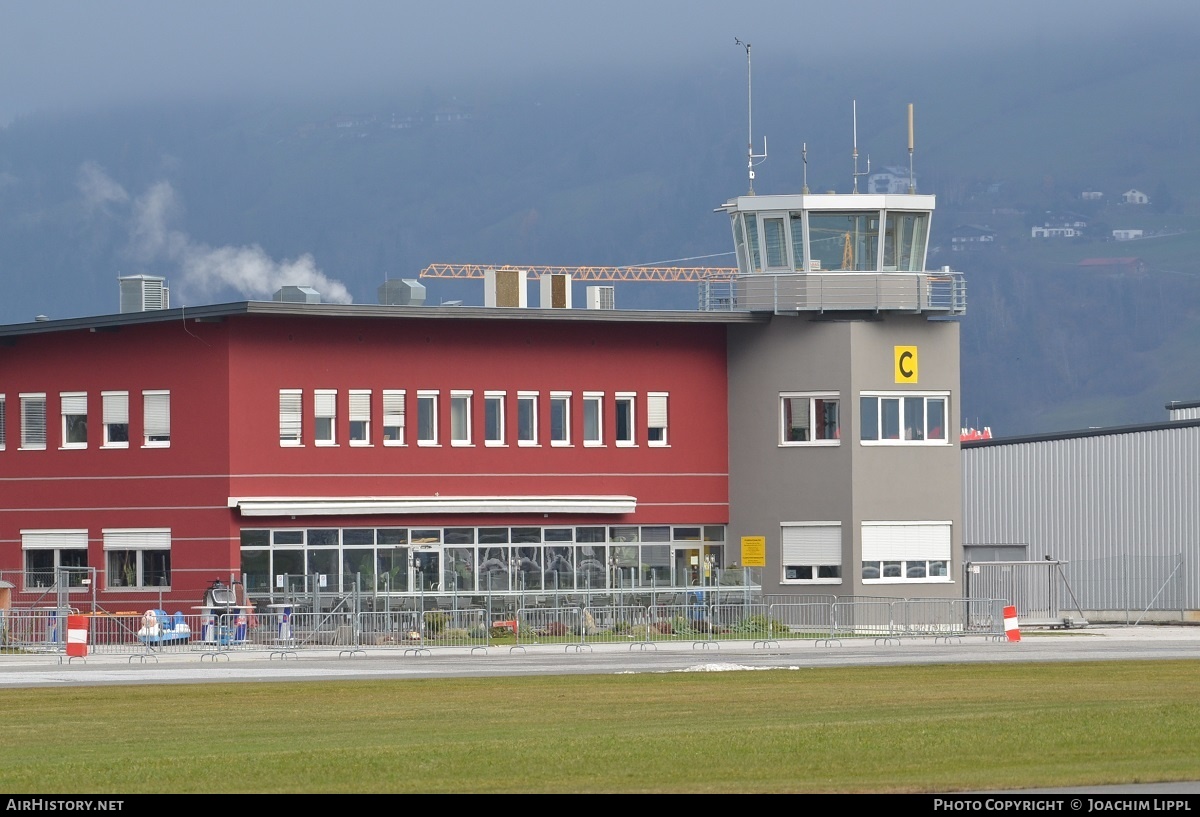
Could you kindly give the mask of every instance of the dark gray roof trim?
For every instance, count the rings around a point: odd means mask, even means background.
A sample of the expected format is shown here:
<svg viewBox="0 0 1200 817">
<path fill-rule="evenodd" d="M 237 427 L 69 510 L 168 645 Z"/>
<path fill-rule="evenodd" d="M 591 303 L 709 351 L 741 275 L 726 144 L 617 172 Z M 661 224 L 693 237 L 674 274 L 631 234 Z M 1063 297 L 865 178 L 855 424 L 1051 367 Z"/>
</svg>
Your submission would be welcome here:
<svg viewBox="0 0 1200 817">
<path fill-rule="evenodd" d="M 1167 411 L 1183 409 L 1200 407 L 1200 400 L 1194 400 L 1190 401 L 1172 401 L 1167 403 L 1165 407 Z"/>
<path fill-rule="evenodd" d="M 1080 438 L 1105 436 L 1193 427 L 1200 426 L 1200 419 L 1179 421 L 1095 428 L 1038 435 L 1031 435 L 1000 438 L 995 437 L 984 440 L 961 441 L 962 449 L 983 448 L 1004 445 L 1031 443 Z"/>
<path fill-rule="evenodd" d="M 215 320 L 246 315 L 397 319 L 504 320 L 586 322 L 723 324 L 764 323 L 770 320 L 771 315 L 745 312 L 711 312 L 672 310 L 502 308 L 461 306 L 400 306 L 369 304 L 315 304 L 267 301 L 247 301 L 232 303 L 56 320 L 0 325 L 0 337 L 27 335 L 85 329 L 101 329 L 140 324 L 187 320 Z"/>
</svg>

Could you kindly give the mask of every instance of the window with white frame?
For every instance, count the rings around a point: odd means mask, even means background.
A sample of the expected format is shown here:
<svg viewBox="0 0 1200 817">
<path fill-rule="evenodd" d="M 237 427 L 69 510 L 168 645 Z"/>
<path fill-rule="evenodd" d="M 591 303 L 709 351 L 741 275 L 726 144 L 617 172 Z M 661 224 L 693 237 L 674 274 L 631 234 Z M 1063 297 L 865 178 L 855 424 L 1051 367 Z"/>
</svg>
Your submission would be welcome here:
<svg viewBox="0 0 1200 817">
<path fill-rule="evenodd" d="M 417 444 L 423 446 L 434 446 L 438 444 L 438 422 L 437 418 L 438 406 L 438 391 L 417 391 Z"/>
<path fill-rule="evenodd" d="M 614 410 L 615 420 L 615 426 L 614 441 L 617 446 L 632 446 L 636 444 L 635 427 L 635 417 L 636 397 L 634 393 L 616 393 Z"/>
<path fill-rule="evenodd" d="M 842 531 L 840 522 L 783 522 L 781 526 L 780 542 L 781 582 L 785 584 L 840 584 L 842 580 Z"/>
<path fill-rule="evenodd" d="M 486 446 L 504 446 L 506 441 L 505 430 L 505 392 L 489 391 L 484 393 L 484 440 Z"/>
<path fill-rule="evenodd" d="M 647 445 L 663 447 L 668 445 L 667 429 L 668 425 L 668 394 L 660 392 L 649 392 L 647 396 L 646 406 L 647 420 Z"/>
<path fill-rule="evenodd" d="M 382 427 L 383 445 L 388 446 L 403 446 L 405 438 L 405 390 L 382 390 Z"/>
<path fill-rule="evenodd" d="M 279 438 L 281 446 L 302 446 L 302 391 L 298 389 L 280 389 L 279 394 Z"/>
<path fill-rule="evenodd" d="M 21 449 L 46 449 L 46 395 L 42 393 L 36 394 L 20 394 L 21 412 Z"/>
<path fill-rule="evenodd" d="M 336 420 L 337 390 L 317 389 L 314 393 L 314 443 L 319 446 L 331 446 L 336 444 Z"/>
<path fill-rule="evenodd" d="M 552 446 L 570 446 L 570 404 L 571 396 L 570 392 L 551 392 L 550 399 L 550 438 Z"/>
<path fill-rule="evenodd" d="M 348 441 L 351 446 L 369 446 L 371 442 L 371 391 L 351 389 L 349 393 L 349 432 Z"/>
<path fill-rule="evenodd" d="M 171 435 L 170 412 L 170 392 L 165 390 L 149 390 L 143 392 L 143 425 L 144 447 L 169 447 Z"/>
<path fill-rule="evenodd" d="M 127 391 L 101 391 L 103 434 L 102 448 L 127 448 L 129 444 L 129 396 Z"/>
<path fill-rule="evenodd" d="M 946 420 L 948 413 L 949 392 L 918 394 L 904 392 L 884 392 L 880 393 L 863 393 L 860 398 L 860 435 L 862 442 L 870 444 L 943 445 L 948 443 Z"/>
<path fill-rule="evenodd" d="M 951 523 L 947 521 L 893 522 L 862 522 L 862 552 L 861 577 L 864 582 L 877 583 L 914 582 L 931 582 L 946 583 L 950 581 L 951 535 Z"/>
<path fill-rule="evenodd" d="M 27 589 L 51 588 L 60 586 L 59 581 L 63 582 L 71 589 L 82 589 L 87 587 L 84 580 L 88 578 L 88 534 L 86 529 L 53 529 L 49 530 L 22 530 L 21 534 L 24 568 L 24 581 Z"/>
<path fill-rule="evenodd" d="M 450 439 L 451 445 L 460 446 L 472 446 L 472 391 L 451 390 L 450 395 Z"/>
<path fill-rule="evenodd" d="M 517 441 L 519 446 L 537 446 L 537 410 L 538 392 L 518 392 L 517 401 Z"/>
<path fill-rule="evenodd" d="M 583 442 L 585 446 L 603 446 L 603 402 L 604 396 L 602 392 L 584 392 L 582 396 L 583 424 Z"/>
<path fill-rule="evenodd" d="M 61 447 L 65 449 L 81 449 L 87 447 L 87 394 L 83 392 L 65 392 L 60 394 L 61 420 Z"/>
<path fill-rule="evenodd" d="M 839 400 L 835 393 L 784 392 L 780 396 L 780 445 L 838 445 L 840 441 Z"/>
<path fill-rule="evenodd" d="M 104 529 L 102 533 L 105 558 L 106 589 L 157 589 L 171 586 L 170 552 L 171 548 L 171 531 L 165 528 L 148 528 L 144 529 Z"/>
<path fill-rule="evenodd" d="M 4 450 L 6 446 L 6 408 L 5 395 L 0 393 L 0 451 Z"/>
</svg>

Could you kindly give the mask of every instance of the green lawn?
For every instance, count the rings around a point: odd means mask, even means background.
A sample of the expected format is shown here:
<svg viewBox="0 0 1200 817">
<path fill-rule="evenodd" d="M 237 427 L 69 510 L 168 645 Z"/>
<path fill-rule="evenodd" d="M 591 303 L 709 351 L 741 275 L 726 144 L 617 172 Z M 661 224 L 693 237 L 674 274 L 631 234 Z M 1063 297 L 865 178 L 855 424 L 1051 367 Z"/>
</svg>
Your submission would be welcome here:
<svg viewBox="0 0 1200 817">
<path fill-rule="evenodd" d="M 0 790 L 10 793 L 479 792 L 942 792 L 1200 779 L 1200 662 L 1194 661 L 1124 662 L 887 667 L 513 678 L 95 687 L 3 690 L 0 695 L 5 751 L 0 754 Z"/>
</svg>

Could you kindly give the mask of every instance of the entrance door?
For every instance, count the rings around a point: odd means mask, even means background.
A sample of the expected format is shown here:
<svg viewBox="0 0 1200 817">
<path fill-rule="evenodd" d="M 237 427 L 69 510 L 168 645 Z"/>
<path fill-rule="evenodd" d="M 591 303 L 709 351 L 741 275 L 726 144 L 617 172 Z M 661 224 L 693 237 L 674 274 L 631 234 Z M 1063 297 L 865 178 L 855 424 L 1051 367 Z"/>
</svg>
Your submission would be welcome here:
<svg viewBox="0 0 1200 817">
<path fill-rule="evenodd" d="M 413 567 L 412 586 L 416 589 L 427 591 L 436 591 L 440 589 L 441 575 L 441 553 L 439 549 L 418 547 L 413 549 Z"/>
<path fill-rule="evenodd" d="M 672 564 L 673 568 L 672 585 L 677 587 L 686 586 L 699 586 L 702 582 L 701 548 L 697 547 L 678 547 L 674 549 Z"/>
</svg>

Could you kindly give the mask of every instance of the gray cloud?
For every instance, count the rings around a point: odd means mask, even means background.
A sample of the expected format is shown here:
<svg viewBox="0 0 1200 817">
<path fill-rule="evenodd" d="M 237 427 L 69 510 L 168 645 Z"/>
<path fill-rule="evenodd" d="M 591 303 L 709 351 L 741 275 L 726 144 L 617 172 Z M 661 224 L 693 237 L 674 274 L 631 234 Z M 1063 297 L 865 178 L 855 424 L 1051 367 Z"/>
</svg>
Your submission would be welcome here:
<svg viewBox="0 0 1200 817">
<path fill-rule="evenodd" d="M 975 54 L 1041 38 L 1049 47 L 1107 30 L 1118 38 L 1128 27 L 1153 19 L 1196 25 L 1200 7 L 1194 0 L 1008 0 L 1000 4 L 960 0 L 861 0 L 851 6 L 779 0 L 653 0 L 607 0 L 603 3 L 549 2 L 542 0 L 455 0 L 426 4 L 388 0 L 212 0 L 202 3 L 164 3 L 159 0 L 114 0 L 99 4 L 41 0 L 6 4 L 0 34 L 0 123 L 29 111 L 125 102 L 253 93 L 306 94 L 389 89 L 418 89 L 449 82 L 479 84 L 507 79 L 638 72 L 735 59 L 733 37 L 752 43 L 757 55 L 783 54 L 842 60 L 865 54 L 893 55 L 901 71 L 907 58 L 923 54 Z"/>
</svg>

